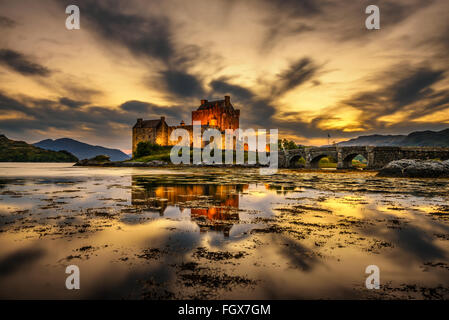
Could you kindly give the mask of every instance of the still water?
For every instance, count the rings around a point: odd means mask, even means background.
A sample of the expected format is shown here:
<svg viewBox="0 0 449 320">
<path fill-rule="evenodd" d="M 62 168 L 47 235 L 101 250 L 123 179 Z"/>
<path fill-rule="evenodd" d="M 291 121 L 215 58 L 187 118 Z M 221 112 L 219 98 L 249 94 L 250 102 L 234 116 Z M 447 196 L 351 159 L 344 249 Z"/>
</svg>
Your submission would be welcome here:
<svg viewBox="0 0 449 320">
<path fill-rule="evenodd" d="M 0 163 L 0 298 L 27 298 L 96 299 L 101 298 L 148 299 L 288 299 L 293 298 L 318 299 L 395 299 L 399 298 L 432 299 L 449 298 L 449 180 L 377 178 L 373 172 L 308 172 L 282 169 L 274 176 L 260 176 L 257 169 L 182 168 L 174 169 L 73 167 L 69 164 L 44 164 Z M 67 290 L 65 268 L 74 264 L 80 268 L 80 290 Z M 380 290 L 367 290 L 365 268 L 374 264 L 380 268 Z"/>
</svg>

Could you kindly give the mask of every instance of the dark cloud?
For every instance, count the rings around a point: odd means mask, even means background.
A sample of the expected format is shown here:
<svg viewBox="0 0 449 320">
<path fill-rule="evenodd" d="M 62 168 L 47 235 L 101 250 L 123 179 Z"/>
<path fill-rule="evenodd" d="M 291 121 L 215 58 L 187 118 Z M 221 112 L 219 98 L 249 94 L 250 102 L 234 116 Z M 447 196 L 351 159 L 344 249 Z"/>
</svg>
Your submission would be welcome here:
<svg viewBox="0 0 449 320">
<path fill-rule="evenodd" d="M 4 16 L 0 16 L 0 27 L 11 28 L 16 26 L 16 22 L 13 20 L 9 18 Z"/>
<path fill-rule="evenodd" d="M 115 1 L 81 1 L 79 4 L 83 17 L 87 19 L 92 26 L 92 30 L 98 33 L 104 40 L 122 45 L 129 49 L 133 53 L 140 56 L 151 56 L 168 64 L 175 51 L 173 45 L 170 27 L 170 22 L 167 17 L 150 15 L 144 17 L 140 15 L 131 13 L 125 13 L 128 8 L 125 2 Z"/>
<path fill-rule="evenodd" d="M 133 101 L 128 101 L 122 104 L 120 107 L 122 110 L 130 112 L 134 112 L 141 113 L 141 114 L 148 113 L 151 108 L 154 105 L 152 105 L 148 103 L 135 100 L 131 100 Z"/>
<path fill-rule="evenodd" d="M 202 97 L 204 94 L 204 90 L 201 81 L 196 77 L 186 72 L 177 70 L 167 70 L 160 72 L 160 78 L 162 82 L 167 93 L 175 95 L 181 97 Z"/>
<path fill-rule="evenodd" d="M 51 73 L 49 69 L 37 63 L 33 62 L 27 57 L 21 53 L 13 50 L 7 49 L 0 49 L 0 63 L 9 68 L 23 75 L 30 76 L 37 76 L 48 77 Z"/>
<path fill-rule="evenodd" d="M 230 80 L 227 78 L 222 78 L 211 81 L 210 85 L 213 91 L 213 92 L 217 92 L 221 94 L 228 94 L 236 97 L 241 100 L 245 101 L 253 99 L 254 95 L 250 90 L 244 87 L 238 85 L 234 85 L 228 82 Z"/>
<path fill-rule="evenodd" d="M 174 27 L 168 15 L 151 13 L 151 3 L 147 4 L 149 7 L 144 16 L 140 13 L 132 13 L 131 6 L 127 6 L 127 2 L 113 1 L 82 1 L 79 8 L 83 14 L 83 18 L 87 19 L 92 31 L 99 35 L 101 42 L 122 46 L 126 48 L 137 57 L 146 61 L 160 63 L 158 67 L 153 64 L 151 68 L 160 68 L 149 75 L 150 81 L 143 80 L 149 85 L 165 92 L 169 95 L 174 95 L 178 97 L 186 97 L 201 96 L 204 92 L 203 85 L 200 78 L 187 70 L 199 61 L 205 62 L 205 50 L 195 45 L 183 45 L 175 41 L 173 35 Z"/>
<path fill-rule="evenodd" d="M 0 260 L 0 277 L 4 277 L 16 272 L 20 271 L 23 269 L 31 267 L 35 263 L 45 255 L 45 251 L 40 248 L 23 248 L 25 249 L 20 249 L 9 254 Z"/>
<path fill-rule="evenodd" d="M 137 118 L 156 119 L 166 115 L 169 124 L 178 124 L 181 119 L 188 120 L 192 107 L 188 106 L 158 106 L 150 103 L 138 101 L 128 101 L 115 108 L 108 106 L 92 106 L 86 105 L 80 106 L 85 102 L 77 101 L 63 97 L 56 100 L 40 99 L 25 96 L 17 97 L 11 97 L 0 92 L 0 113 L 13 112 L 21 112 L 27 115 L 27 118 L 0 119 L 0 127 L 3 134 L 24 137 L 28 137 L 24 140 L 29 141 L 30 137 L 34 137 L 34 131 L 49 131 L 53 129 L 64 131 L 71 131 L 74 138 L 81 134 L 83 130 L 87 130 L 90 135 L 113 140 L 122 139 L 130 136 L 130 129 L 135 122 Z M 51 137 L 35 136 L 36 139 L 47 138 Z M 75 107 L 66 107 L 68 103 Z"/>
<path fill-rule="evenodd" d="M 79 101 L 73 100 L 69 98 L 65 97 L 61 97 L 59 100 L 60 105 L 64 105 L 71 108 L 78 108 L 85 105 L 89 104 L 89 102 L 83 101 Z"/>
<path fill-rule="evenodd" d="M 302 17 L 308 17 L 312 15 L 316 15 L 322 12 L 322 8 L 326 5 L 327 1 L 317 0 L 264 0 L 269 7 L 272 12 L 288 14 L 289 16 Z"/>
<path fill-rule="evenodd" d="M 188 106 L 159 106 L 151 103 L 134 100 L 128 101 L 119 106 L 122 111 L 129 113 L 136 118 L 144 116 L 147 119 L 156 119 L 162 116 L 166 116 L 169 123 L 176 124 L 182 119 L 187 120 L 190 116 L 190 112 L 192 108 Z"/>
<path fill-rule="evenodd" d="M 430 87 L 437 82 L 443 79 L 444 72 L 441 70 L 434 70 L 422 68 L 415 71 L 407 77 L 400 80 L 393 85 L 390 89 L 393 93 L 392 102 L 400 107 L 407 105 L 424 98 L 433 92 L 433 91 Z"/>
<path fill-rule="evenodd" d="M 302 58 L 292 63 L 291 63 L 289 67 L 278 75 L 279 80 L 273 85 L 273 95 L 281 95 L 295 88 L 300 85 L 305 83 L 311 80 L 316 74 L 319 69 L 309 58 Z"/>
<path fill-rule="evenodd" d="M 436 91 L 432 86 L 443 80 L 445 74 L 444 70 L 436 70 L 429 67 L 414 67 L 402 64 L 391 68 L 387 74 L 383 73 L 373 79 L 373 81 L 384 85 L 376 90 L 359 92 L 349 99 L 342 101 L 342 105 L 350 106 L 362 112 L 359 119 L 366 129 L 381 128 L 384 126 L 377 118 L 393 114 L 398 111 L 409 112 L 409 116 L 410 120 L 444 109 L 448 107 L 449 91 L 445 90 Z M 337 106 L 334 111 L 336 111 L 342 106 Z"/>
</svg>

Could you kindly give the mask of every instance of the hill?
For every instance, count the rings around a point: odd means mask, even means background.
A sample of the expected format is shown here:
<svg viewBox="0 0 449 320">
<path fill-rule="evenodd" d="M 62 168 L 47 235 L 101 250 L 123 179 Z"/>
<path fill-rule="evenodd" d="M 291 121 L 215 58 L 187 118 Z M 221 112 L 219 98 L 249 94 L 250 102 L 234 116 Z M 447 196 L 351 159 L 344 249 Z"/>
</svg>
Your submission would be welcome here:
<svg viewBox="0 0 449 320">
<path fill-rule="evenodd" d="M 66 150 L 73 154 L 80 159 L 89 159 L 99 155 L 104 155 L 109 156 L 111 161 L 119 161 L 128 160 L 129 158 L 126 154 L 121 151 L 117 149 L 113 149 L 107 148 L 100 146 L 96 146 L 81 142 L 73 139 L 67 138 L 63 138 L 54 140 L 50 139 L 43 140 L 33 145 L 44 149 L 57 151 L 62 150 Z"/>
<path fill-rule="evenodd" d="M 34 146 L 22 141 L 16 141 L 8 139 L 5 135 L 0 135 L 0 162 L 77 162 L 78 160 L 74 155 L 66 151 L 53 151 L 47 150 Z"/>
<path fill-rule="evenodd" d="M 421 131 L 413 132 L 408 135 L 377 135 L 361 136 L 357 138 L 338 143 L 339 146 L 410 146 L 414 146 L 445 147 L 449 147 L 449 128 L 441 131 Z"/>
</svg>

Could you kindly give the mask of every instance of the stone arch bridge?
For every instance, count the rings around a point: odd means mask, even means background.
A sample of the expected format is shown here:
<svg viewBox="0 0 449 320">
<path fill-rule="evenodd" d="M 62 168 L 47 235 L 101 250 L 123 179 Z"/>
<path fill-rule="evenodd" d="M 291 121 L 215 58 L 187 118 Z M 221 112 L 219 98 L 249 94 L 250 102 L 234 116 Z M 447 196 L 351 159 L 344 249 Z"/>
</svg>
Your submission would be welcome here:
<svg viewBox="0 0 449 320">
<path fill-rule="evenodd" d="M 294 167 L 296 162 L 301 158 L 305 158 L 305 168 L 318 168 L 319 161 L 324 157 L 331 157 L 337 160 L 337 168 L 342 169 L 352 168 L 352 161 L 357 155 L 361 155 L 367 159 L 367 169 L 377 169 L 381 168 L 390 162 L 395 160 L 406 159 L 420 159 L 424 160 L 431 159 L 436 159 L 445 160 L 449 159 L 449 148 L 431 147 L 386 147 L 364 146 L 333 146 L 329 147 L 308 147 L 300 149 L 296 149 L 283 151 L 279 151 L 279 167 L 289 168 Z"/>
</svg>

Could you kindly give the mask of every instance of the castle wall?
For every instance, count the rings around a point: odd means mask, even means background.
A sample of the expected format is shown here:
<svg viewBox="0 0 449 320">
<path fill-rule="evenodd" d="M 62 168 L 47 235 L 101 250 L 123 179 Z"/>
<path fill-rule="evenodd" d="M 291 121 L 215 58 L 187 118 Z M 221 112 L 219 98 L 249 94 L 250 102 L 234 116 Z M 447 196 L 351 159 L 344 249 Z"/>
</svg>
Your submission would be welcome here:
<svg viewBox="0 0 449 320">
<path fill-rule="evenodd" d="M 152 143 L 156 143 L 156 140 L 157 132 L 156 128 L 133 128 L 132 137 L 132 149 L 133 153 L 136 151 L 138 143 L 148 141 Z"/>
<path fill-rule="evenodd" d="M 162 146 L 167 146 L 169 142 L 169 127 L 164 121 L 157 129 L 156 143 Z"/>
<path fill-rule="evenodd" d="M 158 144 L 164 146 L 168 145 L 169 131 L 169 127 L 164 121 L 157 127 L 134 127 L 132 134 L 132 148 L 133 154 L 136 150 L 139 142 L 149 142 L 153 144 Z"/>
<path fill-rule="evenodd" d="M 192 111 L 192 121 L 201 121 L 201 125 L 204 126 L 211 124 L 212 119 L 216 118 L 217 122 L 217 126 L 221 132 L 227 129 L 239 129 L 239 120 L 240 110 L 235 110 L 229 109 L 217 106 L 215 106 L 207 109 Z"/>
</svg>

